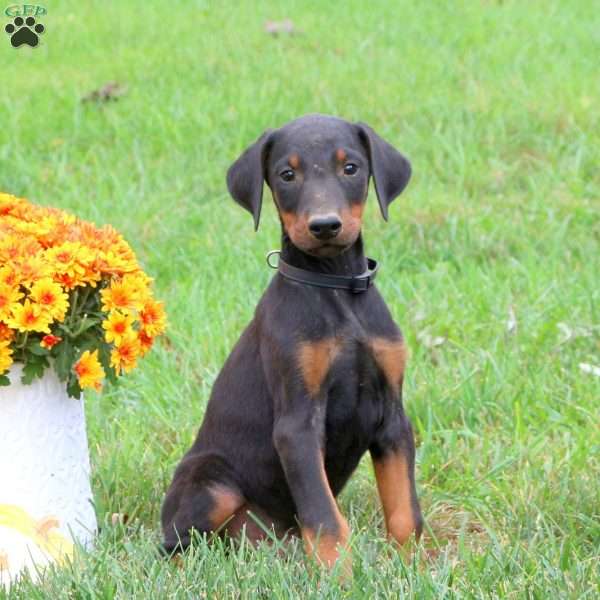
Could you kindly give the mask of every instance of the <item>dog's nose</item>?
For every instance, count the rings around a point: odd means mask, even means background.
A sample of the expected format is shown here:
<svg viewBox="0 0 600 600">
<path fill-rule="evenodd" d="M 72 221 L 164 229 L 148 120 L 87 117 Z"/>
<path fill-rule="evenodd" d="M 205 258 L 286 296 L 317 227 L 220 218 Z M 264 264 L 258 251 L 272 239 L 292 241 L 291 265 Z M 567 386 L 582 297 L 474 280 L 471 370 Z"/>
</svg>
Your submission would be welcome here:
<svg viewBox="0 0 600 600">
<path fill-rule="evenodd" d="M 329 215 L 322 217 L 316 217 L 309 220 L 308 227 L 313 236 L 320 240 L 324 240 L 331 239 L 337 236 L 341 232 L 342 223 L 338 217 L 334 215 Z"/>
</svg>

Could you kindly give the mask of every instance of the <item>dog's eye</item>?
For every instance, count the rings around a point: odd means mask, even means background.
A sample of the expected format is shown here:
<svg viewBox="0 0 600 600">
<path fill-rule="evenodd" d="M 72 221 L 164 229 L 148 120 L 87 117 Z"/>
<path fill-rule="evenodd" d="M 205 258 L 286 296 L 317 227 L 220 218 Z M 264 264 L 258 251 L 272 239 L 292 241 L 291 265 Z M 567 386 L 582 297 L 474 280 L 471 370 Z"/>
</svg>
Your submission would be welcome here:
<svg viewBox="0 0 600 600">
<path fill-rule="evenodd" d="M 294 180 L 295 176 L 294 170 L 290 169 L 284 169 L 280 174 L 281 179 L 286 182 L 290 182 L 290 181 Z"/>
<path fill-rule="evenodd" d="M 356 174 L 358 170 L 358 166 L 355 164 L 351 163 L 347 163 L 344 167 L 344 174 L 347 175 L 352 175 Z"/>
</svg>

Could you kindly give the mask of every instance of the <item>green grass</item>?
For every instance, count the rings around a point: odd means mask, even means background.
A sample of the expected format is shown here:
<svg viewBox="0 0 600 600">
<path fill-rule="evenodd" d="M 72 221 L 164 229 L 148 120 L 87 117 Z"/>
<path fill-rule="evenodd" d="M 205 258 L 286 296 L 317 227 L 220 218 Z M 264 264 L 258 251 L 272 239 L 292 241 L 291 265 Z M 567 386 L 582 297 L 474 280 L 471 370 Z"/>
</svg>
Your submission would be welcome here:
<svg viewBox="0 0 600 600">
<path fill-rule="evenodd" d="M 168 306 L 169 336 L 120 387 L 86 399 L 95 499 L 102 530 L 95 547 L 69 567 L 50 571 L 36 586 L 26 580 L 14 588 L 14 598 L 193 598 L 414 597 L 593 598 L 600 594 L 600 436 L 598 426 L 600 378 L 581 370 L 579 363 L 600 364 L 600 84 L 598 73 L 600 15 L 594 2 L 464 0 L 459 2 L 289 2 L 284 3 L 150 2 L 49 2 L 42 47 L 14 49 L 1 38 L 0 189 L 77 212 L 98 223 L 113 223 L 130 241 Z M 340 500 L 354 532 L 354 583 L 347 589 L 307 568 L 299 545 L 279 557 L 275 549 L 199 545 L 180 568 L 155 557 L 160 504 L 175 465 L 196 434 L 214 379 L 272 274 L 265 266 L 264 254 L 278 244 L 278 221 L 269 200 L 258 235 L 253 233 L 251 217 L 229 200 L 224 181 L 226 167 L 264 130 L 307 112 L 324 112 L 367 122 L 411 158 L 415 175 L 406 193 L 392 205 L 390 223 L 384 224 L 371 197 L 365 228 L 367 251 L 383 263 L 378 284 L 412 349 L 405 394 L 418 442 L 417 482 L 428 528 L 417 558 L 405 562 L 385 544 L 371 467 L 365 459 Z M 128 84 L 128 95 L 108 105 L 81 104 L 78 98 L 111 79 Z M 303 34 L 275 39 L 263 32 L 263 21 L 290 16 Z M 110 513 L 129 513 L 127 526 L 112 526 Z M 506 327 L 512 313 L 517 327 Z"/>
</svg>

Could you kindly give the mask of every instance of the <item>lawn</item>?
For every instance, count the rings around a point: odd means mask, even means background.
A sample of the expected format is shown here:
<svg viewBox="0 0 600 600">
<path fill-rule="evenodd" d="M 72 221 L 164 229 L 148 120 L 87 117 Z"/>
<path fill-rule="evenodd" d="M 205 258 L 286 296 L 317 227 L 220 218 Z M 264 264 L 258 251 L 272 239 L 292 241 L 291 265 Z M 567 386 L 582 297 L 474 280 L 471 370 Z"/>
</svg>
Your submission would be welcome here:
<svg viewBox="0 0 600 600">
<path fill-rule="evenodd" d="M 128 238 L 167 306 L 170 326 L 167 338 L 121 386 L 86 396 L 96 509 L 102 528 L 95 547 L 67 567 L 51 571 L 37 584 L 23 580 L 10 598 L 466 598 L 592 598 L 600 595 L 600 379 L 581 364 L 600 366 L 600 14 L 594 2 L 582 0 L 387 2 L 159 2 L 49 2 L 41 47 L 14 49 L 1 38 L 0 189 L 75 212 L 100 224 L 111 223 Z M 417 436 L 417 483 L 427 525 L 423 543 L 406 559 L 386 544 L 371 466 L 366 458 L 340 498 L 353 530 L 354 581 L 347 589 L 306 565 L 299 544 L 278 555 L 278 548 L 198 544 L 179 566 L 156 557 L 160 505 L 174 467 L 195 436 L 216 375 L 273 273 L 265 265 L 264 254 L 279 244 L 279 223 L 270 199 L 256 235 L 250 217 L 227 196 L 225 169 L 261 132 L 307 112 L 324 112 L 366 122 L 411 158 L 415 175 L 406 193 L 391 206 L 389 224 L 382 221 L 372 194 L 364 226 L 368 254 L 382 261 L 378 285 L 405 334 L 411 351 L 404 398 Z M 127 85 L 127 93 L 114 102 L 80 102 L 81 97 L 110 80 Z M 265 21 L 293 18 L 296 34 L 272 36 L 264 31 Z M 111 523 L 113 512 L 130 515 L 125 525 Z"/>
</svg>

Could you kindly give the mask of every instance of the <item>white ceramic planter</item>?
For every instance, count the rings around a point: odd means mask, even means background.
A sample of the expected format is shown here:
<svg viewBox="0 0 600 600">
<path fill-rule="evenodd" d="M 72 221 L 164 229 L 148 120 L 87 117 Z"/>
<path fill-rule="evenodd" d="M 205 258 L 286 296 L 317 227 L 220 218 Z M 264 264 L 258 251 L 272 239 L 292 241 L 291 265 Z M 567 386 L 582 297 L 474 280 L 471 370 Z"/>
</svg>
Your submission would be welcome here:
<svg viewBox="0 0 600 600">
<path fill-rule="evenodd" d="M 90 545 L 97 528 L 90 484 L 90 468 L 83 401 L 68 397 L 64 386 L 52 370 L 47 370 L 42 378 L 27 386 L 20 384 L 21 365 L 14 365 L 9 372 L 11 386 L 0 388 L 0 585 L 7 586 L 24 568 L 28 568 L 33 578 L 49 561 L 61 561 L 72 554 L 75 541 L 83 545 Z"/>
</svg>

